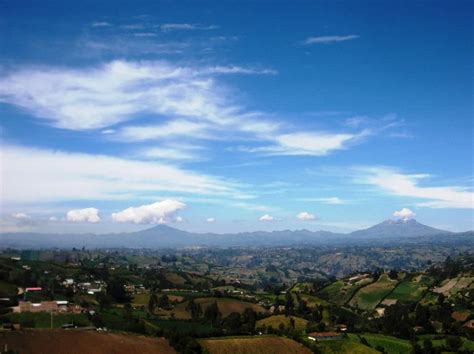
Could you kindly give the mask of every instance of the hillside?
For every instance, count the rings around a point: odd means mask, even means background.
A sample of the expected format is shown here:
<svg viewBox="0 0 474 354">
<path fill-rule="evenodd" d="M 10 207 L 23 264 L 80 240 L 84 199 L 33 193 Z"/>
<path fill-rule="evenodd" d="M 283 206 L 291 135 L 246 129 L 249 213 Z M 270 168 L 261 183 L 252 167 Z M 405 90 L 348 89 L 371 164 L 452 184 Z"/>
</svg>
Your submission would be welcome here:
<svg viewBox="0 0 474 354">
<path fill-rule="evenodd" d="M 73 330 L 69 331 L 61 330 L 24 330 L 22 331 L 0 332 L 0 348 L 6 348 L 22 354 L 82 354 L 86 353 L 91 354 L 119 354 L 123 353 L 134 354 L 175 354 L 176 352 L 168 343 L 166 339 L 162 338 L 154 338 L 136 335 L 115 333 L 108 333 L 92 331 L 81 331 Z"/>
</svg>

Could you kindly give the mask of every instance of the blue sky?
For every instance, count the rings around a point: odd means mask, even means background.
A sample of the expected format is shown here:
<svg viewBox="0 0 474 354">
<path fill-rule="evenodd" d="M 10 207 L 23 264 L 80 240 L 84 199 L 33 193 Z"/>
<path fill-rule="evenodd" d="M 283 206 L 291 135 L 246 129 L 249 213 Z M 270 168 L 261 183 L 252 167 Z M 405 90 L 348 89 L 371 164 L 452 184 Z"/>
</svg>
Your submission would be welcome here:
<svg viewBox="0 0 474 354">
<path fill-rule="evenodd" d="M 0 45 L 1 231 L 82 232 L 104 232 L 140 229 L 162 222 L 185 230 L 221 232 L 290 229 L 348 231 L 366 227 L 388 218 L 413 217 L 424 223 L 454 231 L 473 230 L 473 209 L 472 2 L 258 2 L 81 1 L 1 2 Z"/>
</svg>

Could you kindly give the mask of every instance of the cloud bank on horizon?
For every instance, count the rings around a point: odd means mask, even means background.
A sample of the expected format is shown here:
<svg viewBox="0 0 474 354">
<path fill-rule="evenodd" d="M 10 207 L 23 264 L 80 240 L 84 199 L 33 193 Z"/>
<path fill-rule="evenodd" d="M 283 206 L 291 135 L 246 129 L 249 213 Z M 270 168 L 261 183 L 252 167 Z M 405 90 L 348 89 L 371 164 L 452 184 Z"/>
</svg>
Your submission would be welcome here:
<svg viewBox="0 0 474 354">
<path fill-rule="evenodd" d="M 0 22 L 0 30 L 8 27 L 10 35 L 1 37 L 6 49 L 0 57 L 0 151 L 1 185 L 0 231 L 73 231 L 87 225 L 93 230 L 120 231 L 125 224 L 140 226 L 174 222 L 191 231 L 249 231 L 257 229 L 299 228 L 303 221 L 309 228 L 350 231 L 392 216 L 403 220 L 419 216 L 426 224 L 442 225 L 456 231 L 472 229 L 474 202 L 472 166 L 472 118 L 470 68 L 472 60 L 469 10 L 449 4 L 432 4 L 422 14 L 430 20 L 426 26 L 413 25 L 412 19 L 421 15 L 419 8 L 402 9 L 401 23 L 384 23 L 381 19 L 398 5 L 374 6 L 374 21 L 366 21 L 364 11 L 350 3 L 340 12 L 321 9 L 322 4 L 303 4 L 291 11 L 296 19 L 280 24 L 285 35 L 274 36 L 271 23 L 285 11 L 280 5 L 263 12 L 255 8 L 245 25 L 234 21 L 236 10 L 229 4 L 215 4 L 212 18 L 194 3 L 181 11 L 181 18 L 173 17 L 171 8 L 144 0 L 147 15 L 135 14 L 129 5 L 121 5 L 124 15 L 112 15 L 105 3 L 85 14 L 81 8 L 60 32 L 58 18 L 68 19 L 71 9 L 59 4 L 43 15 L 45 30 L 39 31 L 35 22 L 26 32 L 23 25 L 36 16 L 35 6 L 19 11 L 22 4 L 8 4 Z M 453 37 L 441 55 L 437 48 L 440 35 Z M 450 13 L 442 29 L 434 24 L 442 13 Z M 396 26 L 412 26 L 401 38 Z M 407 55 L 415 47 L 419 55 Z M 344 12 L 353 14 L 348 22 Z"/>
</svg>

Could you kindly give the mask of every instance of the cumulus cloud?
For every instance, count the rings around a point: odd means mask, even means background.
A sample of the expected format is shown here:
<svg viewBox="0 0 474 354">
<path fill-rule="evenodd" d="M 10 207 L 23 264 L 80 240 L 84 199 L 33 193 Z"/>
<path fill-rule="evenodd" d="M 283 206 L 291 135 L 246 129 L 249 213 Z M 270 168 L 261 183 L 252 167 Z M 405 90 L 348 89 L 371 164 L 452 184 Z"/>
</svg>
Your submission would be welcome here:
<svg viewBox="0 0 474 354">
<path fill-rule="evenodd" d="M 392 168 L 384 167 L 361 167 L 356 169 L 356 182 L 375 186 L 392 195 L 421 199 L 426 201 L 415 204 L 420 207 L 439 208 L 457 208 L 474 209 L 474 193 L 470 189 L 460 186 L 421 186 L 420 184 L 431 177 L 429 174 L 403 174 Z"/>
<path fill-rule="evenodd" d="M 274 217 L 268 214 L 266 214 L 262 216 L 259 219 L 259 221 L 264 222 L 271 222 L 275 220 Z"/>
<path fill-rule="evenodd" d="M 178 211 L 186 207 L 186 204 L 174 199 L 166 199 L 156 203 L 135 207 L 131 207 L 116 213 L 112 213 L 112 219 L 117 222 L 129 222 L 137 224 L 163 224 L 171 221 L 177 212 Z"/>
<path fill-rule="evenodd" d="M 177 216 L 175 219 L 176 222 L 179 223 L 183 222 L 184 220 L 181 216 Z"/>
<path fill-rule="evenodd" d="M 394 212 L 393 215 L 394 217 L 399 218 L 405 220 L 410 219 L 415 217 L 416 215 L 413 211 L 407 208 L 401 208 L 403 209 Z"/>
<path fill-rule="evenodd" d="M 305 45 L 320 44 L 325 44 L 330 43 L 347 41 L 356 39 L 360 37 L 359 35 L 349 35 L 341 36 L 333 35 L 331 36 L 321 36 L 309 37 L 303 41 L 304 46 Z"/>
<path fill-rule="evenodd" d="M 215 218 L 211 217 L 209 218 L 207 218 L 206 221 L 208 223 L 214 223 L 216 221 Z"/>
<path fill-rule="evenodd" d="M 30 216 L 24 213 L 13 213 L 11 216 L 16 219 L 21 220 L 31 219 L 30 218 Z"/>
<path fill-rule="evenodd" d="M 297 215 L 297 219 L 298 219 L 302 221 L 311 221 L 316 220 L 316 216 L 313 214 L 306 212 L 301 212 Z"/>
<path fill-rule="evenodd" d="M 50 218 L 49 216 L 49 221 L 54 222 L 58 221 L 58 218 L 55 216 L 51 216 Z"/>
<path fill-rule="evenodd" d="M 99 210 L 91 207 L 92 208 L 77 209 L 71 210 L 67 212 L 66 216 L 66 220 L 72 222 L 83 222 L 96 223 L 100 221 L 101 220 L 99 216 Z"/>
</svg>

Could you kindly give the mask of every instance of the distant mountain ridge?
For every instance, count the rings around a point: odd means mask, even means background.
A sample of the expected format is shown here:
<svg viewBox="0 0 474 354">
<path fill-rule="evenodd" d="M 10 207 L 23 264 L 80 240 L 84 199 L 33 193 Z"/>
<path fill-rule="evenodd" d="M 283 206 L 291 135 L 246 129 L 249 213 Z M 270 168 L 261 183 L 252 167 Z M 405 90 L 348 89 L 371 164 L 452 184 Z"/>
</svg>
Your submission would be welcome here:
<svg viewBox="0 0 474 354">
<path fill-rule="evenodd" d="M 413 219 L 405 219 L 393 220 L 389 219 L 382 222 L 367 229 L 355 231 L 349 234 L 355 237 L 361 236 L 366 237 L 405 237 L 430 236 L 440 234 L 452 234 L 452 232 L 438 229 L 422 224 Z"/>
<path fill-rule="evenodd" d="M 383 222 L 363 230 L 355 231 L 347 234 L 324 231 L 294 230 L 274 231 L 270 232 L 262 231 L 227 234 L 201 233 L 194 233 L 181 230 L 165 225 L 158 225 L 148 229 L 136 232 L 98 235 L 94 234 L 51 234 L 29 233 L 6 233 L 0 234 L 0 248 L 67 248 L 84 246 L 92 248 L 167 248 L 200 246 L 219 247 L 247 247 L 292 246 L 310 244 L 316 245 L 331 244 L 361 244 L 411 242 L 422 240 L 433 242 L 448 242 L 460 239 L 474 242 L 474 232 L 454 233 L 449 231 L 441 230 L 419 223 L 415 220 L 387 220 Z"/>
</svg>

